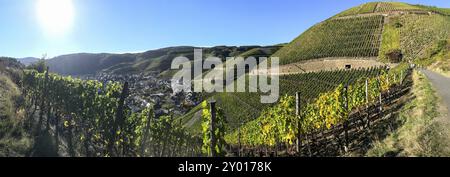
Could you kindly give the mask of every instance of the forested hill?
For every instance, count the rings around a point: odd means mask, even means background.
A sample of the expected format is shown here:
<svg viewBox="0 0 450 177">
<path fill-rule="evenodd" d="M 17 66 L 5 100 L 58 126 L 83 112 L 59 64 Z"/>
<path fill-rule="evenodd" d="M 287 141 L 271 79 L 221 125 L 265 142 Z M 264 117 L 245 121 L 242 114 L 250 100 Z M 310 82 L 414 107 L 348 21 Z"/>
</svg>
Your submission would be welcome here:
<svg viewBox="0 0 450 177">
<path fill-rule="evenodd" d="M 184 56 L 192 60 L 193 58 L 194 49 L 199 48 L 203 49 L 203 57 L 216 56 L 223 59 L 232 56 L 237 56 L 241 54 L 258 54 L 258 56 L 270 56 L 279 49 L 283 45 L 276 45 L 274 46 L 219 46 L 207 48 L 187 46 L 171 47 L 148 51 L 141 53 L 115 54 L 102 53 L 100 54 L 92 54 L 86 53 L 72 54 L 60 56 L 47 60 L 47 64 L 52 72 L 53 72 L 65 75 L 75 75 L 94 74 L 102 71 L 111 73 L 120 74 L 128 73 L 129 74 L 135 73 L 160 72 L 170 69 L 171 63 L 174 58 L 178 56 Z"/>
</svg>

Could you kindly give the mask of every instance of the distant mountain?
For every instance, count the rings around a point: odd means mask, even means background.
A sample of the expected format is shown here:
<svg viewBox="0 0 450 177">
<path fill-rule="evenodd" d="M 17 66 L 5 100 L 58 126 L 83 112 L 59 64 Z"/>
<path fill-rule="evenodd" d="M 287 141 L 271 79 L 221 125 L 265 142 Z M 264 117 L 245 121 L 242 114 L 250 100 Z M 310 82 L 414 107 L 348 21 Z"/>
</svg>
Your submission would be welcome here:
<svg viewBox="0 0 450 177">
<path fill-rule="evenodd" d="M 148 51 L 143 53 L 113 54 L 104 53 L 96 54 L 82 53 L 59 56 L 45 61 L 50 68 L 50 71 L 65 75 L 77 75 L 94 74 L 100 72 L 106 72 L 119 74 L 124 73 L 134 73 L 163 72 L 169 70 L 171 65 L 172 60 L 178 56 L 184 56 L 192 60 L 194 56 L 194 49 L 200 48 L 203 49 L 203 57 L 216 56 L 224 59 L 230 56 L 237 56 L 250 51 L 258 52 L 259 56 L 270 56 L 280 48 L 283 46 L 278 45 L 276 46 L 230 46 L 202 47 L 183 46 L 171 47 Z"/>
<path fill-rule="evenodd" d="M 27 58 L 23 58 L 17 59 L 19 62 L 27 66 L 33 63 L 38 61 L 39 59 L 40 58 L 30 57 L 25 57 Z"/>
<path fill-rule="evenodd" d="M 6 67 L 7 68 L 15 68 L 19 69 L 23 68 L 23 65 L 19 62 L 18 61 L 18 60 L 14 58 L 4 57 L 0 57 L 0 71 L 4 71 Z"/>
</svg>

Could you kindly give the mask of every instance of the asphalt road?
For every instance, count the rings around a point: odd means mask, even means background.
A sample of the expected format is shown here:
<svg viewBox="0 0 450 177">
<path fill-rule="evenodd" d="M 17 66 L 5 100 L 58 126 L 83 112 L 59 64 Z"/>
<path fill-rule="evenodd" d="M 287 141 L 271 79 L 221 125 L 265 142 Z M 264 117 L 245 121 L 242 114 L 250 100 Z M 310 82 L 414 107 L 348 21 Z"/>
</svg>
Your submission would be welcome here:
<svg viewBox="0 0 450 177">
<path fill-rule="evenodd" d="M 436 90 L 438 95 L 441 97 L 447 108 L 447 110 L 450 110 L 450 78 L 444 76 L 435 72 L 427 70 L 421 70 L 421 72 L 425 74 L 429 79 Z"/>
</svg>

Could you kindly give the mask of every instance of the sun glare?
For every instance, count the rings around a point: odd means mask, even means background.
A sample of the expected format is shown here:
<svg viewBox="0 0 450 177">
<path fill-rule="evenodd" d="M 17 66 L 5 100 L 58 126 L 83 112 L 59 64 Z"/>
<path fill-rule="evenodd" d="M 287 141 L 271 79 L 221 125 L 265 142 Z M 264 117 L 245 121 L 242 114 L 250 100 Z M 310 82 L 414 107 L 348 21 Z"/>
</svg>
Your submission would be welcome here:
<svg viewBox="0 0 450 177">
<path fill-rule="evenodd" d="M 66 33 L 71 27 L 73 23 L 74 19 L 74 8 L 72 0 L 37 0 L 37 13 L 39 21 L 44 31 L 53 35 L 60 35 Z"/>
</svg>

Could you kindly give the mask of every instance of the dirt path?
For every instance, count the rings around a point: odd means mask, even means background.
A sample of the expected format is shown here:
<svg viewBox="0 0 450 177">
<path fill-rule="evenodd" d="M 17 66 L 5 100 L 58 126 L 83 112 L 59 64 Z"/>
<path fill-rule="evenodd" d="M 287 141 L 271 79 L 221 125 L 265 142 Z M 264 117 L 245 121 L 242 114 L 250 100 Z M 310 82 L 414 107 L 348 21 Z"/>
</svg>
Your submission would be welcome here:
<svg viewBox="0 0 450 177">
<path fill-rule="evenodd" d="M 447 108 L 447 110 L 450 110 L 450 78 L 444 76 L 435 72 L 427 70 L 421 70 L 421 72 L 425 74 L 429 79 L 432 83 L 432 84 L 435 88 L 439 96 L 441 97 Z"/>
</svg>

